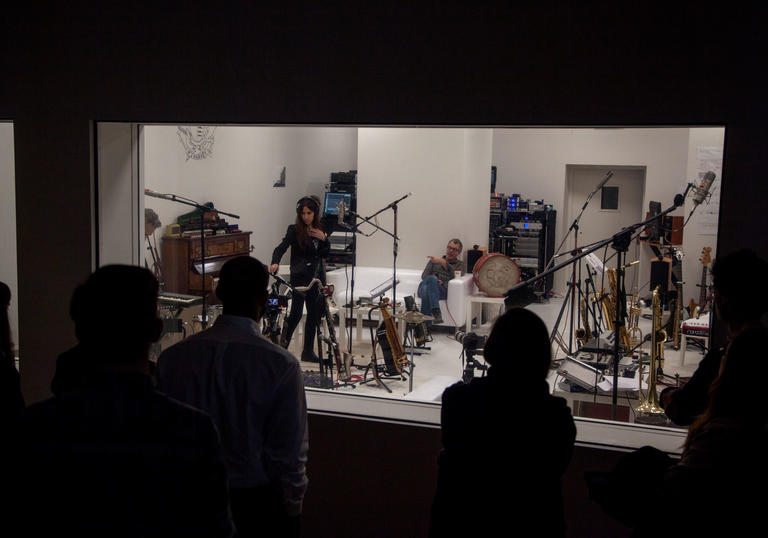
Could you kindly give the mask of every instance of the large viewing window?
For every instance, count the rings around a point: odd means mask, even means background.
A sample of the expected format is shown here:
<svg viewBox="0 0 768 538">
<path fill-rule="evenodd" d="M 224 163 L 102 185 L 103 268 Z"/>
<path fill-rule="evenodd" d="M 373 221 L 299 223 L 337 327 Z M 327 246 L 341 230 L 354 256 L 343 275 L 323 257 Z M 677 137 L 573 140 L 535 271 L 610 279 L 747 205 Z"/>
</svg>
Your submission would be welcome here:
<svg viewBox="0 0 768 538">
<path fill-rule="evenodd" d="M 12 122 L 0 121 L 0 218 L 2 222 L 0 226 L 0 246 L 2 253 L 0 260 L 0 281 L 7 285 L 10 290 L 10 303 L 8 307 L 8 317 L 17 366 L 20 353 L 18 322 L 18 290 L 17 259 L 16 220 L 16 198 L 14 152 L 14 127 Z"/>
<path fill-rule="evenodd" d="M 652 292 L 658 288 L 658 314 L 670 338 L 658 363 L 658 391 L 691 375 L 707 347 L 710 321 L 707 268 L 715 257 L 724 127 L 585 128 L 515 128 L 154 125 L 98 123 L 98 263 L 122 262 L 145 265 L 155 271 L 163 284 L 162 311 L 167 329 L 152 356 L 216 320 L 222 309 L 213 292 L 221 265 L 233 256 L 250 255 L 270 266 L 274 250 L 296 218 L 298 200 L 315 195 L 330 243 L 325 284 L 334 285 L 327 304 L 344 378 L 341 382 L 329 328 L 323 324 L 313 349 L 328 362 L 302 362 L 311 411 L 438 426 L 441 391 L 451 384 L 486 374 L 481 347 L 503 305 L 503 291 L 650 217 L 665 212 L 652 226 L 637 229 L 626 251 L 624 290 L 611 290 L 609 271 L 617 262 L 610 244 L 538 281 L 519 301 L 542 318 L 552 334 L 553 365 L 547 380 L 553 393 L 567 399 L 578 421 L 580 442 L 638 447 L 648 435 L 660 436 L 669 452 L 679 450 L 685 432 L 659 417 L 642 417 L 634 410 L 649 390 L 638 371 L 649 372 L 649 344 L 642 341 L 652 328 Z M 465 271 L 450 282 L 440 307 L 441 321 L 424 332 L 417 313 L 422 303 L 417 291 L 429 256 L 442 257 L 453 238 L 460 238 Z M 631 353 L 622 353 L 616 405 L 611 372 L 612 337 L 604 304 L 616 303 L 626 294 Z M 267 313 L 269 331 L 283 327 L 292 293 L 282 284 L 274 288 L 276 303 Z M 702 204 L 695 205 L 691 195 L 709 170 L 716 176 Z M 288 347 L 300 359 L 304 335 L 302 318 Z M 532 381 L 511 375 L 507 381 L 512 400 L 517 388 Z M 288 281 L 290 266 L 288 252 L 280 259 L 278 274 Z M 381 318 L 394 313 L 398 331 L 386 331 Z M 682 206 L 668 213 L 677 194 L 689 193 Z M 701 305 L 699 317 L 686 326 L 693 305 Z M 526 361 L 512 346 L 507 360 Z M 381 307 L 381 298 L 389 298 L 386 315 Z M 205 250 L 201 250 L 201 213 Z M 600 209 L 609 197 L 610 210 Z"/>
</svg>

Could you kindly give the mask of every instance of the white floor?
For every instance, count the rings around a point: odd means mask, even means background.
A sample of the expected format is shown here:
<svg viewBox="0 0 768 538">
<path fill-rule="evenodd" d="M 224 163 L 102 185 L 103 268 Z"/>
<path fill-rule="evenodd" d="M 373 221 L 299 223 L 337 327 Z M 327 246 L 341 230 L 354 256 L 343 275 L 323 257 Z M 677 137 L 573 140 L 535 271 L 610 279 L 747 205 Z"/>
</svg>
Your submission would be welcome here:
<svg viewBox="0 0 768 538">
<path fill-rule="evenodd" d="M 390 392 L 373 381 L 335 388 L 336 391 L 427 401 L 439 401 L 444 389 L 462 378 L 464 367 L 462 360 L 462 344 L 455 339 L 454 331 L 444 326 L 433 331 L 433 341 L 428 343 L 429 350 L 416 349 L 420 354 L 414 355 L 413 381 L 407 376 L 383 380 Z M 596 396 L 592 394 L 567 392 L 568 387 L 561 384 L 563 379 L 554 368 L 550 372 L 548 382 L 557 395 L 567 398 L 575 415 L 592 416 L 585 403 L 607 404 L 611 402 L 609 395 L 603 394 Z M 694 372 L 703 355 L 693 344 L 687 348 L 684 365 L 680 364 L 680 351 L 674 351 L 668 342 L 665 346 L 664 373 L 670 376 L 688 377 Z M 356 338 L 356 329 L 352 330 L 353 375 L 362 377 L 366 366 L 370 363 L 372 351 L 370 329 L 364 327 L 361 340 Z M 564 299 L 556 297 L 545 303 L 534 303 L 527 307 L 539 315 L 551 331 L 555 324 Z M 496 310 L 492 304 L 484 308 L 487 317 L 486 322 L 474 328 L 474 332 L 486 336 L 490 331 Z M 622 393 L 620 405 L 633 408 L 638 403 L 635 392 Z M 567 312 L 559 325 L 567 346 L 569 332 Z M 160 344 L 163 349 L 182 338 L 178 335 L 165 335 Z M 191 314 L 186 314 L 188 334 L 199 331 L 201 327 L 192 321 Z M 555 344 L 553 348 L 554 366 L 567 355 Z M 645 336 L 650 329 L 651 320 L 640 317 L 639 327 Z M 304 372 L 317 372 L 319 368 L 317 364 L 301 362 Z M 291 350 L 295 353 L 301 347 L 298 341 L 292 343 Z M 378 361 L 383 361 L 380 347 L 377 351 Z M 642 350 L 649 352 L 649 343 L 644 343 Z M 634 421 L 633 413 L 629 411 L 629 417 L 624 420 Z M 482 371 L 475 371 L 475 376 L 482 376 Z M 481 362 L 483 357 L 479 354 L 475 357 Z M 406 347 L 407 354 L 410 359 L 410 348 Z M 295 339 L 303 338 L 298 333 Z M 372 379 L 369 371 L 367 379 Z M 658 392 L 664 387 L 658 386 Z M 573 349 L 577 346 L 574 340 Z"/>
<path fill-rule="evenodd" d="M 433 341 L 427 344 L 430 350 L 415 349 L 423 353 L 414 356 L 413 383 L 406 377 L 383 380 L 391 392 L 373 382 L 363 384 L 357 383 L 352 387 L 340 387 L 333 390 L 362 394 L 373 394 L 382 396 L 431 401 L 438 401 L 445 387 L 461 379 L 464 368 L 462 362 L 462 344 L 455 339 L 453 331 L 439 328 L 433 332 Z M 697 347 L 689 346 L 685 356 L 685 365 L 680 365 L 680 352 L 672 349 L 671 343 L 667 343 L 664 352 L 664 373 L 670 376 L 677 374 L 681 377 L 690 376 L 703 356 Z M 353 339 L 353 374 L 362 376 L 371 356 L 370 330 L 365 327 L 362 340 Z M 546 303 L 537 303 L 527 306 L 541 317 L 551 332 L 557 319 L 562 303 L 562 298 L 552 298 Z M 610 398 L 605 395 L 596 398 L 589 394 L 572 395 L 562 392 L 562 377 L 553 369 L 548 380 L 551 387 L 555 386 L 557 394 L 571 399 L 609 402 Z M 475 326 L 474 332 L 478 334 L 489 334 L 493 319 L 489 319 L 479 327 Z M 565 313 L 559 326 L 567 345 L 568 337 L 568 317 Z M 645 336 L 650 329 L 651 321 L 641 317 L 638 326 Z M 552 356 L 557 360 L 565 358 L 565 354 L 555 343 Z M 637 396 L 624 394 L 622 398 L 622 404 L 632 406 L 637 405 L 637 400 L 630 402 L 630 398 Z M 306 371 L 317 371 L 319 366 L 302 361 L 302 368 Z M 649 353 L 649 342 L 641 348 Z M 381 350 L 377 349 L 377 355 L 382 362 Z M 410 358 L 410 348 L 406 346 L 406 352 Z M 490 308 L 489 317 L 493 316 L 493 308 Z M 483 375 L 481 371 L 476 371 L 475 376 Z M 664 387 L 658 386 L 658 392 Z M 574 350 L 577 344 L 573 341 Z M 477 358 L 482 358 L 480 353 Z"/>
</svg>

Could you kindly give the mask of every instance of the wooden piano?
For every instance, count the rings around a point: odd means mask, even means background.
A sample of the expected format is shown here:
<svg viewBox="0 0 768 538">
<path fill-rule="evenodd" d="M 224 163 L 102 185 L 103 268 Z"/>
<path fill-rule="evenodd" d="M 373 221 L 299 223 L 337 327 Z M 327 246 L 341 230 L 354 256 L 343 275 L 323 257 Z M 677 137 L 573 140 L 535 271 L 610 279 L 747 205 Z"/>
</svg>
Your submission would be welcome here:
<svg viewBox="0 0 768 538">
<path fill-rule="evenodd" d="M 201 242 L 199 237 L 172 237 L 166 236 L 162 238 L 161 251 L 166 292 L 202 296 L 202 267 Z M 212 295 L 215 290 L 215 281 L 224 263 L 230 259 L 243 255 L 248 255 L 250 251 L 250 232 L 237 232 L 219 235 L 205 236 L 205 267 L 206 279 L 205 288 L 208 295 Z"/>
</svg>

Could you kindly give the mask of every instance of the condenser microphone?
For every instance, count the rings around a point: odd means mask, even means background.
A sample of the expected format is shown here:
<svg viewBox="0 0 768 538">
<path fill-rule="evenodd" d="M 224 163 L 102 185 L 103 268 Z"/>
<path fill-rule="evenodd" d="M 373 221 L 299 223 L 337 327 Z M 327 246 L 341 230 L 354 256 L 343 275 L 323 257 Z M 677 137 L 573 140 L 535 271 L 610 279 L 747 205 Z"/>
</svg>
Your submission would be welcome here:
<svg viewBox="0 0 768 538">
<path fill-rule="evenodd" d="M 174 196 L 172 195 L 161 193 L 156 192 L 145 188 L 145 195 L 153 197 L 158 198 L 169 200 L 173 200 Z"/>
<path fill-rule="evenodd" d="M 708 170 L 703 177 L 699 186 L 693 186 L 694 193 L 693 198 L 693 203 L 697 206 L 710 196 L 710 190 L 713 182 L 716 176 L 714 172 Z"/>
<path fill-rule="evenodd" d="M 602 181 L 598 186 L 596 190 L 600 191 L 599 190 L 606 185 L 609 180 L 613 177 L 614 173 L 613 171 L 608 171 L 605 177 Z"/>
<path fill-rule="evenodd" d="M 337 223 L 339 224 L 343 224 L 343 219 L 344 221 L 346 207 L 345 206 L 344 200 L 342 199 L 337 206 Z"/>
<path fill-rule="evenodd" d="M 596 188 L 592 191 L 587 200 L 584 206 L 586 209 L 586 206 L 594 195 L 600 191 L 614 175 L 614 171 L 608 171 L 605 177 L 601 181 Z"/>
<path fill-rule="evenodd" d="M 389 204 L 388 205 L 387 207 L 392 208 L 394 207 L 401 201 L 414 194 L 413 193 L 412 191 L 406 194 L 400 198 Z"/>
</svg>

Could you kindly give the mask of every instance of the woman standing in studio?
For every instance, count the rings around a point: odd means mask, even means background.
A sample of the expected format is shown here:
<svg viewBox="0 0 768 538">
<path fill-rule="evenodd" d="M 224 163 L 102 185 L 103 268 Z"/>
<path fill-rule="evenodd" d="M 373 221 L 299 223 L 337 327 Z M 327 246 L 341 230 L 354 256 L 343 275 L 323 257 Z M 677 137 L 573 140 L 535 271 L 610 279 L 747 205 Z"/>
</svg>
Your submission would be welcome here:
<svg viewBox="0 0 768 538">
<path fill-rule="evenodd" d="M 292 286 L 307 286 L 315 275 L 324 281 L 325 277 L 321 260 L 329 253 L 330 247 L 327 234 L 323 231 L 320 219 L 320 203 L 317 197 L 302 197 L 297 203 L 295 223 L 288 226 L 286 233 L 281 242 L 274 250 L 269 271 L 274 274 L 278 271 L 280 260 L 288 248 L 291 247 L 290 264 L 290 282 Z M 315 362 L 320 361 L 313 351 L 316 329 L 320 318 L 322 305 L 319 299 L 318 286 L 313 286 L 304 296 L 294 293 L 292 299 L 291 310 L 281 336 L 281 345 L 287 349 L 293 333 L 301 318 L 305 300 L 307 305 L 307 316 L 304 335 L 304 342 L 301 360 Z"/>
</svg>

